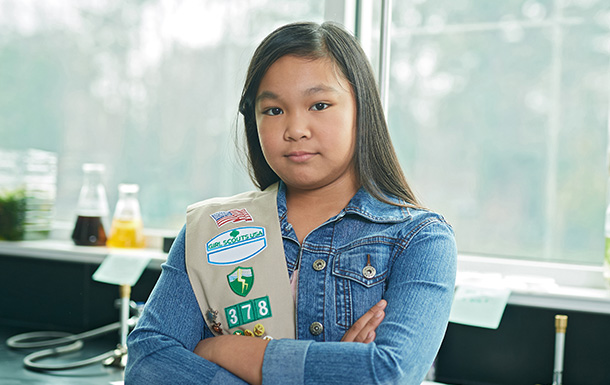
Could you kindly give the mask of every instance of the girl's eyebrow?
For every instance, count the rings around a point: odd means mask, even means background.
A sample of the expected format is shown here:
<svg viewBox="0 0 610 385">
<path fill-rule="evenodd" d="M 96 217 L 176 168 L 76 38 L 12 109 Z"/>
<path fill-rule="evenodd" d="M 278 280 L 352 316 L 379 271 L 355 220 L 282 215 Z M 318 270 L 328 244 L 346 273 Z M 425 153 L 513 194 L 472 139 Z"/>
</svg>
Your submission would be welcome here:
<svg viewBox="0 0 610 385">
<path fill-rule="evenodd" d="M 324 85 L 317 85 L 304 90 L 302 93 L 307 96 L 312 95 L 317 93 L 328 92 L 338 93 L 339 91 L 335 88 L 330 86 Z M 269 99 L 272 100 L 276 100 L 280 98 L 278 95 L 270 91 L 264 91 L 255 98 L 255 103 L 261 102 L 260 101 Z"/>
<path fill-rule="evenodd" d="M 257 96 L 256 95 L 255 103 L 259 103 L 260 101 L 269 99 L 271 100 L 275 100 L 279 99 L 279 96 L 276 94 L 270 91 L 263 91 L 262 93 Z"/>
<path fill-rule="evenodd" d="M 331 86 L 324 85 L 322 84 L 323 85 L 318 85 L 307 89 L 302 93 L 305 95 L 310 95 L 323 92 L 330 92 L 337 93 L 338 91 L 337 89 Z"/>
</svg>

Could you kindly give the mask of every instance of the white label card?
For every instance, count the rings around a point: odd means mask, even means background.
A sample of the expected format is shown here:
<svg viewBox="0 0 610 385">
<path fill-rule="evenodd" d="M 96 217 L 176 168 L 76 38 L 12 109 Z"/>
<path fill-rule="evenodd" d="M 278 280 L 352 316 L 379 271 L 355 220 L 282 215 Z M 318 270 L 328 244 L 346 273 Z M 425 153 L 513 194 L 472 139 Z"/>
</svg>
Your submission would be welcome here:
<svg viewBox="0 0 610 385">
<path fill-rule="evenodd" d="M 151 258 L 140 255 L 129 255 L 116 253 L 112 253 L 107 256 L 99 267 L 95 272 L 92 277 L 95 281 L 117 285 L 125 285 L 134 286 L 147 266 Z"/>
<path fill-rule="evenodd" d="M 454 299 L 450 315 L 449 321 L 455 323 L 492 329 L 498 328 L 511 292 L 508 288 L 495 288 L 461 285 L 457 287 L 454 295 Z"/>
</svg>

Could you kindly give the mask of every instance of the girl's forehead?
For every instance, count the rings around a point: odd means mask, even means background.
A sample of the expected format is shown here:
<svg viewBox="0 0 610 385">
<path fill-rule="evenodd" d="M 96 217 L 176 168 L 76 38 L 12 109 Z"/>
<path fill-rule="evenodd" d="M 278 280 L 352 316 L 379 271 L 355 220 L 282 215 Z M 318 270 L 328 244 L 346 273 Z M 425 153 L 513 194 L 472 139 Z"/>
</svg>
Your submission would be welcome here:
<svg viewBox="0 0 610 385">
<path fill-rule="evenodd" d="M 279 88 L 298 84 L 307 86 L 307 83 L 316 83 L 334 85 L 346 91 L 351 92 L 350 82 L 346 78 L 336 62 L 332 59 L 326 56 L 316 58 L 304 57 L 293 55 L 286 55 L 281 57 L 269 66 L 261 79 L 257 93 L 265 92 L 264 88 Z"/>
</svg>

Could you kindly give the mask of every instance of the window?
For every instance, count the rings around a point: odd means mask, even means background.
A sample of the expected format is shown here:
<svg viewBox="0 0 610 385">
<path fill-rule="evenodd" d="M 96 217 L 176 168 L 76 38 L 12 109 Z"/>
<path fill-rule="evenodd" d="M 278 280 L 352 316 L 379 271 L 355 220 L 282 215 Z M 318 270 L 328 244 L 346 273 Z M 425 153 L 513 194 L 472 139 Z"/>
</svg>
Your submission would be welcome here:
<svg viewBox="0 0 610 385">
<path fill-rule="evenodd" d="M 468 0 L 393 1 L 388 118 L 391 133 L 407 178 L 427 206 L 444 214 L 455 228 L 460 252 L 517 258 L 601 264 L 608 170 L 606 158 L 609 98 L 610 11 L 602 0 L 512 0 L 494 3 Z M 379 58 L 376 49 L 382 2 L 370 0 L 323 1 L 279 0 L 103 2 L 74 0 L 58 2 L 4 0 L 0 6 L 0 147 L 12 149 L 38 148 L 59 153 L 57 220 L 74 221 L 75 203 L 82 180 L 81 163 L 98 161 L 107 165 L 106 184 L 111 208 L 116 201 L 118 183 L 138 183 L 145 226 L 178 229 L 183 225 L 185 206 L 202 199 L 249 190 L 252 186 L 236 155 L 232 134 L 238 122 L 237 105 L 248 61 L 258 42 L 275 27 L 292 21 L 329 19 L 329 9 L 359 16 L 342 20 L 358 32 L 377 69 Z"/>
<path fill-rule="evenodd" d="M 97 162 L 106 164 L 105 182 L 111 210 L 118 199 L 118 183 L 138 183 L 144 223 L 146 227 L 178 229 L 184 224 L 186 205 L 214 196 L 229 195 L 253 188 L 235 152 L 233 134 L 237 120 L 237 107 L 249 59 L 262 38 L 278 26 L 297 20 L 324 21 L 325 1 L 282 0 L 187 1 L 103 2 L 89 0 L 39 1 L 5 0 L 0 4 L 0 148 L 17 149 L 37 148 L 58 153 L 58 170 L 56 219 L 71 222 L 75 220 L 75 206 L 82 180 L 81 164 L 88 162 Z"/>
<path fill-rule="evenodd" d="M 526 0 L 482 3 L 474 0 L 393 1 L 389 105 L 389 126 L 407 178 L 423 198 L 424 204 L 443 213 L 454 226 L 460 252 L 519 258 L 601 264 L 604 245 L 604 219 L 608 173 L 606 160 L 609 96 L 610 10 L 605 2 L 593 0 Z"/>
</svg>

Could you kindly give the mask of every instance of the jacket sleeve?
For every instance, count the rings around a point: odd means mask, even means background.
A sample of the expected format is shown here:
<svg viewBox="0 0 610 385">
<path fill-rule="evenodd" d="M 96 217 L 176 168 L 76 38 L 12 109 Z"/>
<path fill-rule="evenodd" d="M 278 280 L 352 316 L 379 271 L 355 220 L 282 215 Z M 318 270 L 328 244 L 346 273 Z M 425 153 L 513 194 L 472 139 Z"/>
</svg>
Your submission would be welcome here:
<svg viewBox="0 0 610 385">
<path fill-rule="evenodd" d="M 397 383 L 419 385 L 430 367 L 440 346 L 447 324 L 453 297 L 457 259 L 457 253 L 453 232 L 443 220 L 435 218 L 426 222 L 414 231 L 405 235 L 398 245 L 400 251 L 396 256 L 386 283 L 386 290 L 384 296 L 388 303 L 385 318 L 378 328 L 375 342 L 368 344 L 357 343 L 280 340 L 271 340 L 266 349 L 263 366 L 263 384 L 393 384 Z"/>
<path fill-rule="evenodd" d="M 242 380 L 216 365 L 196 355 L 193 351 L 199 341 L 212 336 L 205 323 L 186 272 L 185 261 L 185 229 L 183 228 L 171 248 L 167 262 L 162 265 L 162 273 L 146 304 L 142 315 L 136 327 L 128 338 L 128 360 L 125 375 L 125 384 L 130 385 L 144 384 L 148 385 L 163 384 L 245 384 Z"/>
</svg>

